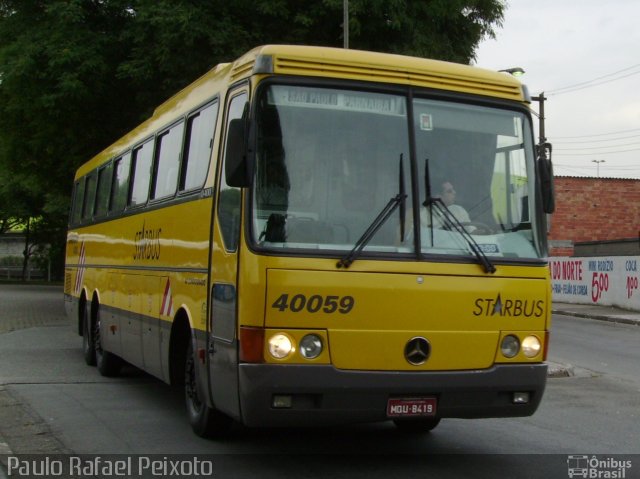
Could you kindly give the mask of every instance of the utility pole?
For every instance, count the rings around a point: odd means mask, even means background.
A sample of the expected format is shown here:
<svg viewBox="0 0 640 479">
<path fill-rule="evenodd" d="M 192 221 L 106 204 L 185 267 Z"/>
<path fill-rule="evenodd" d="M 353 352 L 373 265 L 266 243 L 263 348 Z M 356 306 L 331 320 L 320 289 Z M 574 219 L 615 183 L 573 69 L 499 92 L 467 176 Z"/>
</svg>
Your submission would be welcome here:
<svg viewBox="0 0 640 479">
<path fill-rule="evenodd" d="M 538 114 L 539 121 L 539 145 L 545 145 L 546 141 L 547 141 L 545 129 L 545 118 L 544 103 L 547 98 L 544 95 L 544 91 L 540 95 L 532 97 L 532 101 L 537 101 L 539 104 L 539 116 Z"/>
<path fill-rule="evenodd" d="M 343 46 L 345 49 L 349 49 L 349 0 L 344 0 L 343 5 Z"/>
</svg>

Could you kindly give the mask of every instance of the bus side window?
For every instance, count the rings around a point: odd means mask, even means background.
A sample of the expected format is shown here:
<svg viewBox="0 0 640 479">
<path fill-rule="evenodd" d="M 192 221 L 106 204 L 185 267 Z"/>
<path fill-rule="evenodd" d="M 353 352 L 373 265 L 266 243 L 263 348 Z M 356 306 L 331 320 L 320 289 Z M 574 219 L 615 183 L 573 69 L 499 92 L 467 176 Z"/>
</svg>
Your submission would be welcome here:
<svg viewBox="0 0 640 479">
<path fill-rule="evenodd" d="M 93 217 L 95 200 L 96 190 L 96 179 L 97 175 L 95 171 L 86 177 L 86 181 L 85 192 L 82 211 L 82 221 L 89 220 Z"/>
<path fill-rule="evenodd" d="M 153 141 L 148 141 L 134 150 L 132 156 L 133 162 L 133 175 L 131 187 L 131 191 L 129 197 L 129 206 L 136 206 L 144 204 L 148 201 L 152 161 L 153 147 Z"/>
<path fill-rule="evenodd" d="M 188 118 L 187 125 L 187 129 L 183 159 L 180 187 L 180 191 L 186 191 L 196 189 L 202 187 L 206 178 L 209 166 L 215 130 L 215 122 L 218 110 L 218 104 L 216 101 Z"/>
<path fill-rule="evenodd" d="M 84 198 L 85 184 L 85 178 L 81 178 L 75 185 L 72 217 L 71 224 L 75 225 L 80 223 L 82 216 L 83 202 Z"/>
<path fill-rule="evenodd" d="M 175 125 L 169 130 L 159 134 L 156 143 L 155 162 L 156 162 L 153 192 L 152 199 L 159 199 L 169 197 L 175 194 L 177 186 L 180 161 L 180 154 L 182 143 L 184 127 L 184 122 Z"/>
<path fill-rule="evenodd" d="M 236 251 L 238 246 L 240 221 L 241 199 L 241 193 L 239 188 L 231 187 L 227 184 L 224 172 L 224 166 L 226 162 L 226 150 L 221 169 L 220 190 L 218 202 L 218 219 L 226 251 Z M 247 100 L 247 93 L 242 93 L 231 99 L 228 108 L 228 112 L 226 121 L 227 133 L 230 121 L 236 119 L 242 118 L 245 104 Z M 221 144 L 226 144 L 226 141 Z"/>
<path fill-rule="evenodd" d="M 95 216 L 100 217 L 105 216 L 108 210 L 109 205 L 113 168 L 113 163 L 110 162 L 109 164 L 98 171 L 98 179 L 95 209 Z"/>
<path fill-rule="evenodd" d="M 114 213 L 122 212 L 125 208 L 127 203 L 127 198 L 129 187 L 130 164 L 131 156 L 131 152 L 128 152 L 114 162 L 114 170 L 113 181 L 111 191 L 110 211 Z"/>
</svg>

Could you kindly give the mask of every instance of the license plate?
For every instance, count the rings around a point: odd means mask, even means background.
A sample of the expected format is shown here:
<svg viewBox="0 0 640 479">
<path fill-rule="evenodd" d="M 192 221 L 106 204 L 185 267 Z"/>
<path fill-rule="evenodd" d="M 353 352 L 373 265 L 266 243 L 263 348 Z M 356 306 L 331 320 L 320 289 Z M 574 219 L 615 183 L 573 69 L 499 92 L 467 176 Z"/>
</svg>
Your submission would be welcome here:
<svg viewBox="0 0 640 479">
<path fill-rule="evenodd" d="M 427 417 L 436 415 L 437 402 L 436 398 L 392 398 L 388 400 L 387 407 L 387 416 L 391 418 L 406 417 Z"/>
</svg>

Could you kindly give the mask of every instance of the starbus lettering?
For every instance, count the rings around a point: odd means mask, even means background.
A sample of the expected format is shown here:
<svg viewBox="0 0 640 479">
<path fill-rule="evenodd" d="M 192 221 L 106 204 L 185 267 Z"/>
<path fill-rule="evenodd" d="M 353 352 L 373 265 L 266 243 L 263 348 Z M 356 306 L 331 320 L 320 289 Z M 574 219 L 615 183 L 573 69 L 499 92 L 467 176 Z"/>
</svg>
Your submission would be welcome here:
<svg viewBox="0 0 640 479">
<path fill-rule="evenodd" d="M 496 298 L 479 298 L 475 300 L 475 307 L 473 311 L 473 316 L 493 316 L 497 315 L 503 317 L 541 317 L 544 313 L 544 300 L 514 299 L 507 298 L 503 299 L 499 293 Z"/>
<path fill-rule="evenodd" d="M 160 244 L 161 228 L 153 229 L 145 229 L 145 223 L 144 221 L 141 229 L 135 233 L 135 251 L 133 257 L 134 260 L 158 260 L 160 257 Z"/>
</svg>

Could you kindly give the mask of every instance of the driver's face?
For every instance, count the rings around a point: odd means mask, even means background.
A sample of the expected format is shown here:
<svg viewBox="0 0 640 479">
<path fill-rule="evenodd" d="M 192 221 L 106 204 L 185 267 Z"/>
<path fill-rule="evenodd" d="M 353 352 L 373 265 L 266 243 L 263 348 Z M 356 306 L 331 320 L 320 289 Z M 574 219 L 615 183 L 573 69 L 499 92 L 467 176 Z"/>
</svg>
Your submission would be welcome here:
<svg viewBox="0 0 640 479">
<path fill-rule="evenodd" d="M 442 184 L 442 199 L 445 205 L 449 206 L 455 203 L 456 192 L 453 186 L 450 182 L 446 182 Z"/>
</svg>

